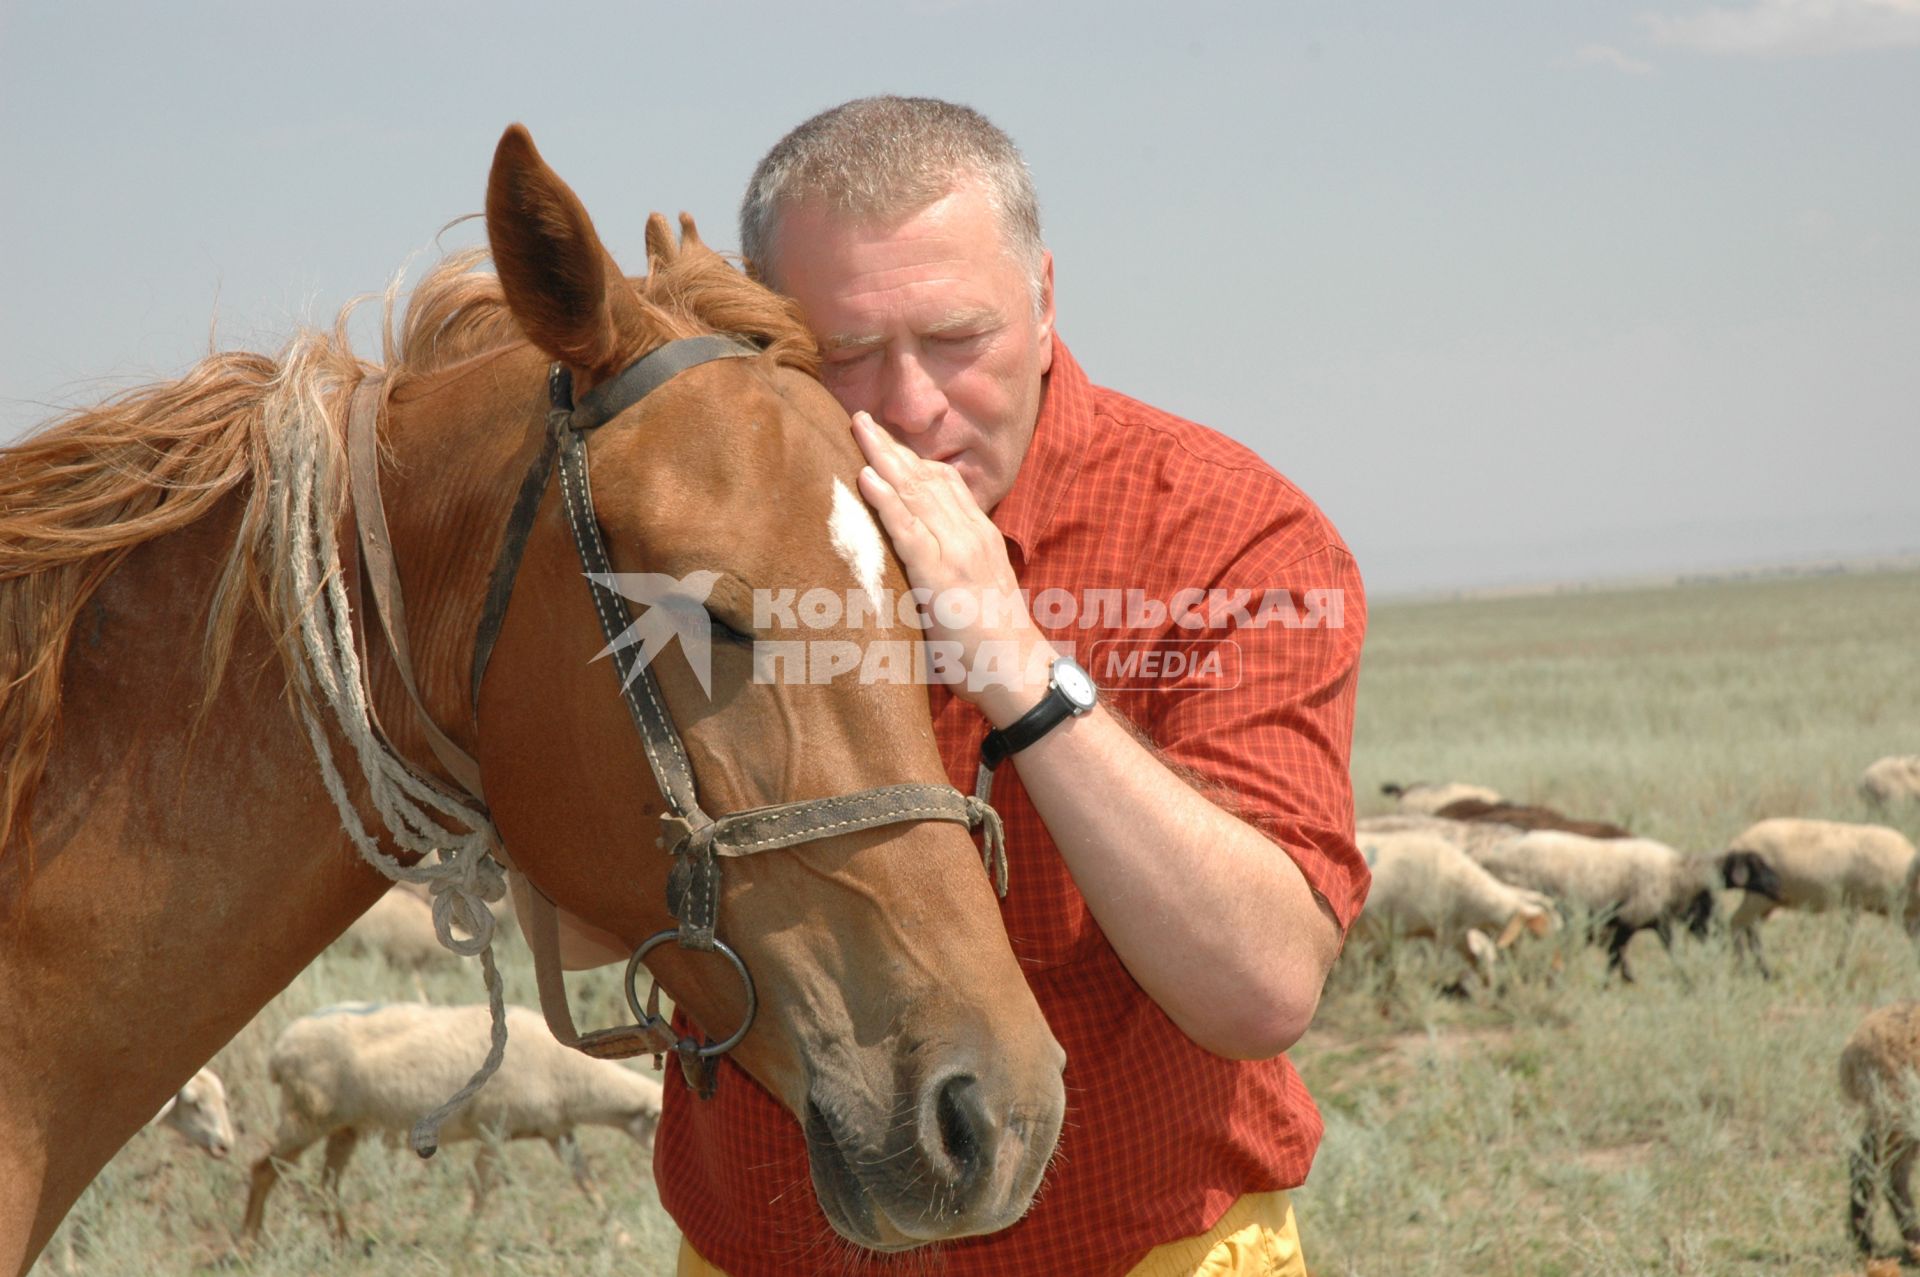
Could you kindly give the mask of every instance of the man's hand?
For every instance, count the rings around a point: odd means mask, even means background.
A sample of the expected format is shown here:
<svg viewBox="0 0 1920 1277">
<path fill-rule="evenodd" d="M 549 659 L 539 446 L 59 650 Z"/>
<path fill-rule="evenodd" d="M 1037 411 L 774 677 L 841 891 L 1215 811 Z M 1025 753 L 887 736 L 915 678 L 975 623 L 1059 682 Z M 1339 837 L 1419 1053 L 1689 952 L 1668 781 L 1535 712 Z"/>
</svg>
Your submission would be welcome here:
<svg viewBox="0 0 1920 1277">
<path fill-rule="evenodd" d="M 1167 768 L 1102 705 L 1066 722 L 1012 759 L 1024 786 L 1101 929 L 1136 980 L 1183 1032 L 1208 1051 L 1234 1058 L 1266 1058 L 1289 1047 L 1307 1028 L 1342 934 L 1329 909 L 1313 893 L 1294 860 L 1251 826 L 1215 805 Z M 958 643 L 971 677 L 953 690 L 978 706 L 995 727 L 1006 727 L 1039 702 L 1055 652 L 1021 603 L 1003 535 L 984 513 L 953 466 L 919 457 L 862 413 L 855 413 L 853 433 L 870 465 L 859 475 L 862 494 L 875 507 L 913 586 L 933 597 L 927 639 Z M 968 619 L 954 599 L 980 600 L 990 613 Z M 972 675 L 1003 671 L 1007 679 L 975 684 Z"/>
<path fill-rule="evenodd" d="M 915 590 L 926 591 L 927 641 L 955 643 L 968 680 L 953 685 L 953 692 L 978 706 L 995 726 L 1006 726 L 1031 708 L 1046 686 L 1048 669 L 1056 653 L 1032 620 L 1021 596 L 1001 532 L 981 509 L 953 466 L 920 457 L 876 424 L 865 411 L 853 416 L 853 434 L 869 464 L 859 475 L 860 492 L 876 510 Z"/>
</svg>

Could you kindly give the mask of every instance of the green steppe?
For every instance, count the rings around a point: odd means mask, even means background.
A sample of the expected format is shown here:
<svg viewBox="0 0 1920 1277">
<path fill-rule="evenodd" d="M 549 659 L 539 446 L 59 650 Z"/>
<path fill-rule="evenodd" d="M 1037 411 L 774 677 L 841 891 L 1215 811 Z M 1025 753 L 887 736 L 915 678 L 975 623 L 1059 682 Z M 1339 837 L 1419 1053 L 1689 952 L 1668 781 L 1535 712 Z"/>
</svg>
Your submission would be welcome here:
<svg viewBox="0 0 1920 1277">
<path fill-rule="evenodd" d="M 1511 950 L 1501 991 L 1463 1003 L 1439 996 L 1453 963 L 1417 944 L 1350 950 L 1333 974 L 1316 1026 L 1291 1054 L 1322 1107 L 1328 1130 L 1309 1185 L 1295 1196 L 1315 1277 L 1817 1274 L 1861 1272 L 1844 1234 L 1845 1156 L 1854 1125 L 1838 1095 L 1834 1062 L 1849 1030 L 1868 1009 L 1920 992 L 1915 949 L 1885 918 L 1787 917 L 1766 924 L 1774 982 L 1735 969 L 1725 937 L 1678 942 L 1672 963 L 1649 935 L 1634 941 L 1635 987 L 1606 980 L 1601 955 L 1567 932 Z M 1360 813 L 1387 811 L 1383 780 L 1466 779 L 1575 813 L 1611 819 L 1690 851 L 1717 848 L 1752 821 L 1777 814 L 1876 820 L 1855 790 L 1863 766 L 1883 754 L 1920 752 L 1920 572 L 1886 572 L 1375 606 L 1364 664 L 1354 749 Z M 612 1210 L 603 1221 L 544 1145 L 515 1143 L 501 1150 L 504 1179 L 477 1223 L 466 1214 L 472 1145 L 451 1145 L 426 1166 L 402 1149 L 363 1145 L 344 1183 L 354 1240 L 335 1247 L 321 1223 L 316 1148 L 272 1201 L 266 1245 L 244 1261 L 228 1257 L 252 1161 L 275 1125 L 264 1060 L 274 1036 L 295 1016 L 343 999 L 479 1001 L 478 975 L 464 969 L 401 975 L 374 958 L 329 951 L 217 1056 L 242 1133 L 233 1161 L 217 1164 L 165 1131 L 141 1132 L 105 1170 L 65 1224 L 77 1271 L 95 1274 L 471 1274 L 671 1274 L 675 1239 L 638 1146 L 607 1129 L 582 1133 Z M 572 976 L 582 1021 L 609 1022 L 622 1011 L 614 974 Z M 511 998 L 531 1000 L 531 967 L 516 944 L 503 957 Z M 67 1248 L 59 1239 L 35 1272 L 62 1272 Z M 1920 836 L 1920 809 L 1890 819 Z"/>
</svg>

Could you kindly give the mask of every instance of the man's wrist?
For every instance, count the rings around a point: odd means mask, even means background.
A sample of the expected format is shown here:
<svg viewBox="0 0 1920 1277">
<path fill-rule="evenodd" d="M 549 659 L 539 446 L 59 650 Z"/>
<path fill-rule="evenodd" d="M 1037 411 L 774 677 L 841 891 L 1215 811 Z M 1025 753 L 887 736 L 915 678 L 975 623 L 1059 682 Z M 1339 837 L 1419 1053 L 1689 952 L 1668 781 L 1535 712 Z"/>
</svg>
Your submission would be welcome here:
<svg viewBox="0 0 1920 1277">
<path fill-rule="evenodd" d="M 980 753 L 981 777 L 986 778 L 1008 758 L 1037 743 L 1052 731 L 1073 719 L 1090 713 L 1098 703 L 1098 690 L 1086 671 L 1070 658 L 1062 656 L 1052 661 L 1048 688 L 1038 703 L 1010 726 L 989 731 L 983 740 Z M 983 778 L 981 797 L 985 796 Z"/>
<path fill-rule="evenodd" d="M 1028 649 L 1015 668 L 985 671 L 973 701 L 994 729 L 1004 729 L 1020 719 L 1039 704 L 1048 693 L 1051 667 L 1060 654 L 1046 640 L 1042 639 Z"/>
</svg>

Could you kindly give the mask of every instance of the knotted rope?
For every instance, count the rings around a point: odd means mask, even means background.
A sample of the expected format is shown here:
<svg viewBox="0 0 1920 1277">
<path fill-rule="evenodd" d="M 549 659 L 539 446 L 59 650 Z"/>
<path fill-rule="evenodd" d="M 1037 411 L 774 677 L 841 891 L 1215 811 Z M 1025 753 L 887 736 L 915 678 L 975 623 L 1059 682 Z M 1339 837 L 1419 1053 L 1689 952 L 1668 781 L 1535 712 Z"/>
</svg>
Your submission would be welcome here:
<svg viewBox="0 0 1920 1277">
<path fill-rule="evenodd" d="M 502 1062 L 507 1038 L 502 985 L 491 948 L 496 922 L 487 905 L 506 895 L 505 873 L 492 852 L 499 838 L 486 812 L 427 782 L 387 747 L 373 724 L 336 535 L 337 512 L 344 507 L 344 462 L 330 430 L 321 388 L 305 377 L 285 379 L 270 397 L 270 537 L 280 569 L 275 578 L 279 614 L 297 618 L 297 657 L 291 661 L 299 716 L 346 832 L 363 858 L 390 881 L 427 884 L 439 943 L 458 955 L 480 957 L 491 1015 L 491 1046 L 481 1066 L 461 1089 L 414 1125 L 409 1142 L 416 1153 L 428 1158 L 437 1150 L 439 1126 L 485 1084 Z M 348 793 L 322 713 L 352 754 L 374 810 L 394 845 L 421 858 L 410 866 L 381 850 Z"/>
</svg>

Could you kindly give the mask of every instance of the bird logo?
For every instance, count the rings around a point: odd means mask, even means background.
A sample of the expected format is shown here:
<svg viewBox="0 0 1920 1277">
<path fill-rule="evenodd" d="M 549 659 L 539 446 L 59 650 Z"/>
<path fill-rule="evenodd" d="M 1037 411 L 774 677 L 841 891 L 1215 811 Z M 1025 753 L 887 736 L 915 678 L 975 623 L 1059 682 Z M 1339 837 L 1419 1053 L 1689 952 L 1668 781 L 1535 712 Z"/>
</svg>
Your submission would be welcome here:
<svg viewBox="0 0 1920 1277">
<path fill-rule="evenodd" d="M 677 633 L 684 655 L 703 691 L 711 697 L 711 618 L 704 605 L 719 577 L 719 572 L 698 570 L 679 578 L 659 573 L 590 572 L 586 574 L 594 584 L 647 607 L 631 625 L 591 659 L 597 660 L 636 646 L 639 652 L 626 663 L 622 689 L 631 684 Z"/>
</svg>

